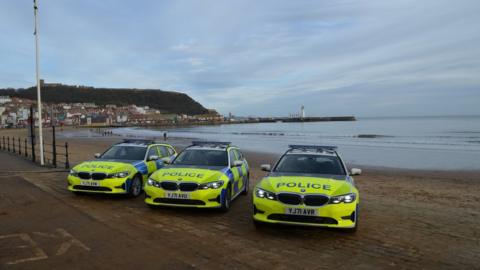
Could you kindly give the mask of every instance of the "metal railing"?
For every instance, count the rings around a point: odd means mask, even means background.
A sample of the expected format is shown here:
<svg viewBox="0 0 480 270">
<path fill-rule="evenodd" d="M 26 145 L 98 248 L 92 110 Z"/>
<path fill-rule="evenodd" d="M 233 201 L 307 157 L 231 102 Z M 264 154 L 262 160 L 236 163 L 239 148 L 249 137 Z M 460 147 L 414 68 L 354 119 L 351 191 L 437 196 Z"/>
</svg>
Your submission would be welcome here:
<svg viewBox="0 0 480 270">
<path fill-rule="evenodd" d="M 13 153 L 31 160 L 34 162 L 40 162 L 37 159 L 37 154 L 40 150 L 38 144 L 34 144 L 32 148 L 32 142 L 25 138 L 5 136 L 2 136 L 0 143 L 0 149 L 7 152 Z M 69 156 L 68 147 L 69 149 L 68 142 L 62 144 L 55 143 L 55 139 L 53 139 L 52 143 L 43 143 L 43 148 L 45 160 L 45 164 L 56 168 L 61 167 L 68 169 L 70 168 Z"/>
</svg>

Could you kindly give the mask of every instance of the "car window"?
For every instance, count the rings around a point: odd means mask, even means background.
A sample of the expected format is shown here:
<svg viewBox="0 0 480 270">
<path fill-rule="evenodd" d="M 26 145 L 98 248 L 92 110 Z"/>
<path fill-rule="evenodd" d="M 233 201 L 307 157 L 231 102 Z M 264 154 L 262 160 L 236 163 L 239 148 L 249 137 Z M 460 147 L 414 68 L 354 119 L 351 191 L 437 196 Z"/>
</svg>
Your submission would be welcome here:
<svg viewBox="0 0 480 270">
<path fill-rule="evenodd" d="M 235 155 L 237 160 L 243 160 L 244 158 L 243 154 L 237 149 L 234 149 Z"/>
<path fill-rule="evenodd" d="M 153 155 L 158 156 L 157 146 L 154 146 L 150 147 L 149 152 L 148 150 L 147 158 Z"/>
<path fill-rule="evenodd" d="M 233 164 L 234 161 L 238 160 L 233 149 L 232 148 L 229 152 L 230 162 L 230 164 Z"/>
<path fill-rule="evenodd" d="M 166 146 L 168 152 L 168 156 L 172 156 L 175 155 L 175 150 L 172 149 L 174 148 Z"/>
<path fill-rule="evenodd" d="M 146 147 L 131 146 L 127 146 L 115 145 L 117 146 L 113 146 L 104 153 L 100 158 L 101 159 L 108 159 L 129 160 L 143 160 L 145 156 L 147 150 Z"/>
<path fill-rule="evenodd" d="M 228 166 L 228 157 L 226 151 L 216 150 L 190 150 L 186 149 L 180 153 L 174 161 L 172 165 L 185 165 L 208 166 L 220 166 L 224 167 Z"/>
<path fill-rule="evenodd" d="M 335 156 L 330 156 L 312 155 L 290 154 L 282 157 L 278 164 L 274 170 L 275 172 L 294 173 L 319 174 L 345 175 L 346 173 L 341 162 L 339 158 Z"/>
<path fill-rule="evenodd" d="M 161 157 L 166 157 L 170 156 L 168 149 L 166 146 L 159 146 L 159 150 L 161 155 Z"/>
</svg>

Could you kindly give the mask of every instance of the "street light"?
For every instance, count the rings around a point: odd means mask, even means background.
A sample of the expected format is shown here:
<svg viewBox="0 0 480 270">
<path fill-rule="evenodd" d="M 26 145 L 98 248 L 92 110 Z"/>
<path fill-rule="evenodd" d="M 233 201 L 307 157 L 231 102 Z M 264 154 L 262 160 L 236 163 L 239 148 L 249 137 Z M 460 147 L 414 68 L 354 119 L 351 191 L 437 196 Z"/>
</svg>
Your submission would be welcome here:
<svg viewBox="0 0 480 270">
<path fill-rule="evenodd" d="M 40 84 L 39 71 L 39 55 L 38 36 L 39 32 L 38 31 L 38 24 L 37 15 L 38 11 L 37 0 L 33 0 L 34 4 L 34 11 L 35 27 L 34 31 L 35 39 L 36 64 L 36 70 L 37 92 L 37 100 L 38 110 L 39 132 L 39 139 L 40 159 L 40 163 L 43 167 L 44 163 L 43 140 L 42 121 L 42 112 Z M 32 147 L 34 147 L 33 144 Z"/>
</svg>

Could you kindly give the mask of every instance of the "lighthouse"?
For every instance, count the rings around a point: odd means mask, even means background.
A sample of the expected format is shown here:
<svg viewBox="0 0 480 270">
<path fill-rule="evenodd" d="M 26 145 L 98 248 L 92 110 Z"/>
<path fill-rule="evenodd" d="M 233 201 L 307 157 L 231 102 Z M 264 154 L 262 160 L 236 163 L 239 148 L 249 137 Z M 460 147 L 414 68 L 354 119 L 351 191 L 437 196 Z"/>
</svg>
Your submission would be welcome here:
<svg viewBox="0 0 480 270">
<path fill-rule="evenodd" d="M 301 107 L 301 115 L 300 113 L 301 118 L 305 118 L 306 117 L 305 112 L 305 108 L 303 104 Z"/>
</svg>

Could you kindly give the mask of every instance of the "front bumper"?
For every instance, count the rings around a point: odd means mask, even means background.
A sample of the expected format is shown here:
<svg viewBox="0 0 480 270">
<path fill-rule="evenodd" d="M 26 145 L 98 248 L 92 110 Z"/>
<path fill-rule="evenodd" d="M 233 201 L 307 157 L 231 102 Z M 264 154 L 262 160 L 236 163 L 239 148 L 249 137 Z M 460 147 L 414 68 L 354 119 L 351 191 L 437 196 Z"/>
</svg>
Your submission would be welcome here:
<svg viewBox="0 0 480 270">
<path fill-rule="evenodd" d="M 356 217 L 358 210 L 358 200 L 352 203 L 329 204 L 319 207 L 310 207 L 303 205 L 287 205 L 275 200 L 271 200 L 263 198 L 254 197 L 253 203 L 254 207 L 254 211 L 253 220 L 261 222 L 283 224 L 310 226 L 342 228 L 351 228 L 355 227 Z M 316 216 L 311 216 L 291 215 L 287 214 L 287 208 L 316 209 Z"/>
<path fill-rule="evenodd" d="M 68 183 L 68 190 L 72 191 L 94 193 L 124 194 L 127 193 L 130 185 L 131 181 L 128 177 L 124 178 L 109 178 L 102 180 L 84 180 L 74 176 L 69 175 L 67 179 Z M 85 183 L 89 183 L 92 185 L 85 185 Z"/>
<path fill-rule="evenodd" d="M 144 191 L 145 189 L 145 203 L 151 205 L 157 205 L 179 207 L 209 208 L 217 208 L 221 207 L 221 201 L 225 195 L 226 189 L 217 189 L 197 190 L 189 192 L 183 192 L 179 191 L 171 192 L 180 194 L 186 194 L 187 198 L 180 199 L 178 198 L 167 198 L 166 192 L 170 192 L 160 188 L 152 186 L 146 185 Z"/>
</svg>

